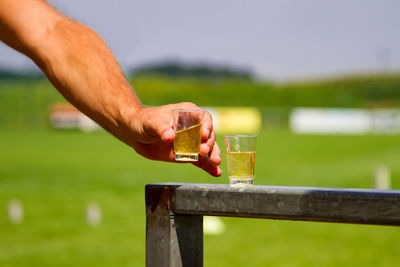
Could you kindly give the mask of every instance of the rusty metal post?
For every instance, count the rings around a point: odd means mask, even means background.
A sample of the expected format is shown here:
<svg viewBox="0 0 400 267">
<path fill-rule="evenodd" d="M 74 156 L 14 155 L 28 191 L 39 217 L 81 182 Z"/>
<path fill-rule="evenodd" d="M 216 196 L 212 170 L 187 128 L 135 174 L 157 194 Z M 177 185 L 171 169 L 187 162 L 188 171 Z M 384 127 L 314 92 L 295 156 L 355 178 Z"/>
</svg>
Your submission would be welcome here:
<svg viewBox="0 0 400 267">
<path fill-rule="evenodd" d="M 160 266 L 170 267 L 203 266 L 203 215 L 189 215 L 175 214 L 172 212 L 173 202 L 175 195 L 175 189 L 170 187 L 164 186 L 153 188 L 146 187 L 146 267 L 162 267 Z"/>
</svg>

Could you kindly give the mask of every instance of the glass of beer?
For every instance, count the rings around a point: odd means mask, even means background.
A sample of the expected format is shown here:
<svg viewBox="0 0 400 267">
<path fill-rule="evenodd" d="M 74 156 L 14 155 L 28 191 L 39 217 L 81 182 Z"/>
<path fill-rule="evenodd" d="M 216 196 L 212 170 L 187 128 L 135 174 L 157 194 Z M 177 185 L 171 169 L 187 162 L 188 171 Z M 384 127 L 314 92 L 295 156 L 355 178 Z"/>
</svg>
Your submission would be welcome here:
<svg viewBox="0 0 400 267">
<path fill-rule="evenodd" d="M 185 110 L 177 109 L 173 110 L 174 116 L 174 120 L 175 138 L 173 144 L 175 156 L 175 160 L 180 161 L 198 161 L 198 156 L 200 151 L 201 135 L 201 130 L 202 120 L 204 115 L 204 111 L 198 110 Z"/>
<path fill-rule="evenodd" d="M 253 181 L 255 176 L 255 155 L 256 141 L 257 135 L 225 135 L 224 138 L 226 151 L 227 163 L 227 169 L 229 181 L 231 186 L 246 186 L 253 185 Z"/>
</svg>

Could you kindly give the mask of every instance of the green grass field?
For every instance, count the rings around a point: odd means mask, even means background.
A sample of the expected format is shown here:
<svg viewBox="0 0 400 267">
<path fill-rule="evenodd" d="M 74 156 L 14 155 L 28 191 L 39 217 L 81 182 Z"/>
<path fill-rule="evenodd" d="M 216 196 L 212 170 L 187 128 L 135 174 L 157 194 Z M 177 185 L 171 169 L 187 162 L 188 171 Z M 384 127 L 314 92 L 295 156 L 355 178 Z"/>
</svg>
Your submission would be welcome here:
<svg viewBox="0 0 400 267">
<path fill-rule="evenodd" d="M 227 183 L 226 171 L 220 178 L 212 178 L 190 165 L 149 161 L 140 157 L 133 151 L 104 132 L 86 134 L 74 131 L 54 131 L 46 129 L 29 130 L 3 129 L 0 134 L 0 266 L 144 266 L 145 252 L 145 223 L 144 188 L 146 183 L 167 182 L 213 183 Z M 205 235 L 204 249 L 205 266 L 398 266 L 400 259 L 400 228 L 393 227 L 265 220 L 256 219 L 221 218 L 226 225 L 226 231 L 220 235 Z M 259 185 L 278 185 L 370 188 L 372 174 L 377 166 L 382 164 L 391 168 L 393 188 L 400 189 L 400 136 L 299 136 L 286 131 L 271 131 L 261 132 L 258 139 L 255 183 Z M 13 198 L 19 198 L 25 205 L 25 219 L 21 225 L 13 225 L 6 219 L 6 204 Z M 86 203 L 97 201 L 103 209 L 103 223 L 97 227 L 89 227 L 85 222 L 84 215 Z M 223 145 L 219 135 L 219 145 Z M 221 167 L 225 172 L 224 162 Z"/>
</svg>

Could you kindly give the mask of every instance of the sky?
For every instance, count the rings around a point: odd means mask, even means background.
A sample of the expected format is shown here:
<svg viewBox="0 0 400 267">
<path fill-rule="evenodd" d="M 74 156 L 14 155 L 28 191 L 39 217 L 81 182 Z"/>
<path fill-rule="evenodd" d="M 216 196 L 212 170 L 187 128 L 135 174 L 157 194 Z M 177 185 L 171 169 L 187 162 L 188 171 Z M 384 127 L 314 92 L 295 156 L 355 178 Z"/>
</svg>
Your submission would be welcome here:
<svg viewBox="0 0 400 267">
<path fill-rule="evenodd" d="M 285 80 L 322 77 L 355 73 L 387 71 L 400 71 L 400 1 L 396 0 L 250 0 L 148 0 L 144 1 L 132 0 L 50 0 L 49 3 L 62 13 L 89 26 L 97 32 L 110 47 L 123 68 L 127 69 L 145 64 L 168 60 L 177 60 L 188 63 L 208 63 L 249 69 L 259 77 L 274 80 Z M 0 67 L 7 67 L 15 69 L 32 69 L 33 65 L 30 60 L 2 44 L 0 44 Z"/>
</svg>

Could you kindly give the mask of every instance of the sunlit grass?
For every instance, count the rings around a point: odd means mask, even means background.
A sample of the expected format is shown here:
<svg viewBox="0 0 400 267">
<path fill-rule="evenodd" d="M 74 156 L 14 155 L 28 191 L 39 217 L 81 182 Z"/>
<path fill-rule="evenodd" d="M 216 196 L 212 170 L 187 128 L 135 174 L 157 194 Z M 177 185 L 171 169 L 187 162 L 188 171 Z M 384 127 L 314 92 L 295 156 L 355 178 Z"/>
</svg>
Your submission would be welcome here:
<svg viewBox="0 0 400 267">
<path fill-rule="evenodd" d="M 1 130 L 0 135 L 0 210 L 4 211 L 0 219 L 0 266 L 143 266 L 145 249 L 145 226 L 144 187 L 146 183 L 165 182 L 216 183 L 227 183 L 226 171 L 220 179 L 211 177 L 191 165 L 156 162 L 144 159 L 105 132 L 89 133 L 42 130 L 29 131 L 13 130 Z M 400 247 L 397 241 L 400 237 L 400 229 L 392 227 L 264 220 L 253 219 L 222 218 L 227 230 L 219 236 L 205 236 L 205 266 L 395 266 L 400 260 Z M 284 131 L 269 131 L 260 133 L 257 145 L 255 184 L 280 185 L 346 187 L 371 187 L 372 174 L 378 165 L 387 165 L 391 170 L 393 188 L 400 188 L 400 136 L 300 136 Z M 21 225 L 12 225 L 5 215 L 7 203 L 14 198 L 21 199 L 25 208 L 25 218 Z M 84 214 L 87 203 L 96 201 L 102 207 L 103 221 L 98 227 L 90 227 L 86 224 Z M 225 162 L 221 166 L 225 172 Z M 219 144 L 223 145 L 219 136 Z"/>
</svg>

